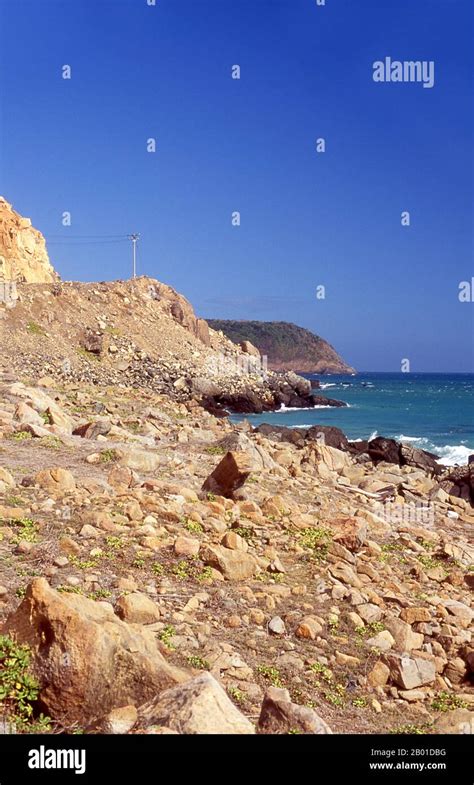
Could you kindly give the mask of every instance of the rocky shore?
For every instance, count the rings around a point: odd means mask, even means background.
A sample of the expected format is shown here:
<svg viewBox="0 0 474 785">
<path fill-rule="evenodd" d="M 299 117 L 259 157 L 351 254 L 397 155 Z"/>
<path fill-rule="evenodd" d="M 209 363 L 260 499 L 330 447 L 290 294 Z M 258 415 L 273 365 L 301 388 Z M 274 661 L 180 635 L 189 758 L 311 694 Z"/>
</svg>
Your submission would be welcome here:
<svg viewBox="0 0 474 785">
<path fill-rule="evenodd" d="M 205 409 L 214 407 L 220 416 L 230 393 L 212 389 L 210 376 L 173 371 L 165 393 L 155 388 L 152 375 L 143 385 L 132 375 L 114 365 L 122 346 L 121 339 L 98 327 L 110 340 L 105 363 L 98 362 L 93 380 L 57 370 L 57 356 L 45 366 L 37 357 L 16 373 L 13 362 L 0 378 L 0 647 L 0 717 L 19 732 L 180 733 L 473 733 L 474 706 L 472 638 L 473 545 L 469 538 L 474 522 L 473 465 L 444 471 L 430 454 L 381 438 L 366 443 L 351 442 L 337 429 L 320 426 L 296 431 L 268 426 L 235 425 Z M 264 394 L 309 397 L 314 393 L 292 377 Z M 18 652 L 25 672 L 11 671 Z M 18 686 L 29 685 L 26 699 L 20 700 Z"/>
</svg>

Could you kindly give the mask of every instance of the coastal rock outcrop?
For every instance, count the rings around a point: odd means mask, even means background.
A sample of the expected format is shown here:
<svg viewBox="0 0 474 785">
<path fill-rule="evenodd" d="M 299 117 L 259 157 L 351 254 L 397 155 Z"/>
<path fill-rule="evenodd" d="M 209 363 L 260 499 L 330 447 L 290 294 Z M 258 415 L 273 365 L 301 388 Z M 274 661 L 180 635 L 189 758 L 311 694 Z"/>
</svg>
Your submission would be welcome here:
<svg viewBox="0 0 474 785">
<path fill-rule="evenodd" d="M 33 228 L 30 219 L 20 216 L 4 198 L 0 196 L 0 281 L 15 281 L 31 283 L 51 283 L 57 281 L 59 277 L 50 262 L 44 237 L 39 231 Z"/>
</svg>

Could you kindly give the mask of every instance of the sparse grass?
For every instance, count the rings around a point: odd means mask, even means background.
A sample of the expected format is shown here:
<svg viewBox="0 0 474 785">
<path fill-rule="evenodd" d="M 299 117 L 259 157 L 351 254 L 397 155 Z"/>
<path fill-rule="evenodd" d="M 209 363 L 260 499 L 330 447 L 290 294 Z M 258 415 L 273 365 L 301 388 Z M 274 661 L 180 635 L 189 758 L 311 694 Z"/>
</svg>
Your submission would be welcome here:
<svg viewBox="0 0 474 785">
<path fill-rule="evenodd" d="M 413 735 L 426 735 L 430 730 L 433 724 L 429 723 L 424 724 L 405 724 L 398 726 L 394 728 L 389 731 L 390 734 Z"/>
<path fill-rule="evenodd" d="M 205 449 L 206 452 L 211 455 L 222 455 L 226 453 L 226 449 L 220 446 L 212 446 Z"/>
<path fill-rule="evenodd" d="M 7 495 L 6 497 L 5 495 L 5 505 L 10 506 L 20 506 L 24 503 L 22 499 L 20 497 L 16 496 L 11 496 Z"/>
<path fill-rule="evenodd" d="M 332 689 L 324 693 L 324 697 L 326 701 L 335 707 L 341 708 L 344 707 L 346 698 L 346 690 L 344 685 L 340 683 L 336 683 L 332 688 Z"/>
<path fill-rule="evenodd" d="M 50 449 L 58 450 L 62 448 L 62 443 L 59 437 L 51 435 L 52 436 L 44 436 L 39 439 L 39 444 L 43 447 Z"/>
<path fill-rule="evenodd" d="M 5 437 L 11 440 L 19 442 L 23 441 L 30 440 L 33 438 L 31 433 L 27 431 L 17 431 L 17 432 L 10 434 L 9 434 Z"/>
<path fill-rule="evenodd" d="M 245 703 L 247 699 L 245 695 L 241 690 L 236 687 L 227 687 L 227 691 L 230 696 L 237 704 L 241 705 Z"/>
<path fill-rule="evenodd" d="M 26 328 L 28 333 L 32 335 L 45 336 L 46 333 L 42 327 L 36 323 L 32 321 L 29 321 Z"/>
<path fill-rule="evenodd" d="M 13 538 L 12 542 L 17 544 L 21 541 L 25 541 L 33 543 L 37 542 L 38 536 L 38 526 L 33 519 L 25 517 L 26 518 L 13 519 L 10 521 L 11 525 L 19 528 L 19 534 Z"/>
<path fill-rule="evenodd" d="M 332 682 L 333 678 L 333 675 L 330 669 L 326 666 L 318 662 L 316 662 L 309 666 L 310 671 L 315 673 L 328 683 Z"/>
<path fill-rule="evenodd" d="M 277 667 L 273 666 L 263 665 L 257 665 L 257 671 L 263 678 L 271 683 L 275 687 L 283 687 L 284 683 L 279 670 Z"/>
<path fill-rule="evenodd" d="M 196 669 L 205 670 L 209 670 L 210 666 L 209 662 L 201 657 L 196 655 L 192 655 L 187 657 L 187 661 L 190 666 Z"/>
<path fill-rule="evenodd" d="M 81 570 L 84 570 L 96 568 L 99 564 L 99 558 L 97 557 L 89 559 L 83 560 L 79 559 L 76 555 L 71 555 L 67 558 L 69 558 L 69 563 L 74 566 Z"/>
<path fill-rule="evenodd" d="M 118 456 L 117 451 L 112 448 L 104 449 L 100 454 L 100 463 L 109 463 L 117 460 Z"/>
<path fill-rule="evenodd" d="M 324 561 L 327 555 L 329 545 L 332 535 L 329 529 L 321 527 L 310 527 L 303 530 L 300 537 L 300 544 L 304 547 L 310 549 L 312 552 L 312 557 L 317 560 Z"/>
<path fill-rule="evenodd" d="M 175 628 L 171 625 L 167 624 L 164 628 L 159 634 L 159 638 L 168 649 L 172 650 L 175 648 L 171 642 L 171 638 L 176 634 Z"/>
<path fill-rule="evenodd" d="M 435 711 L 446 712 L 460 708 L 467 708 L 467 703 L 456 695 L 445 691 L 440 691 L 435 697 L 432 702 L 431 706 Z"/>
<path fill-rule="evenodd" d="M 203 528 L 201 524 L 199 522 L 191 520 L 187 520 L 185 527 L 190 533 L 201 533 L 203 532 Z"/>
</svg>

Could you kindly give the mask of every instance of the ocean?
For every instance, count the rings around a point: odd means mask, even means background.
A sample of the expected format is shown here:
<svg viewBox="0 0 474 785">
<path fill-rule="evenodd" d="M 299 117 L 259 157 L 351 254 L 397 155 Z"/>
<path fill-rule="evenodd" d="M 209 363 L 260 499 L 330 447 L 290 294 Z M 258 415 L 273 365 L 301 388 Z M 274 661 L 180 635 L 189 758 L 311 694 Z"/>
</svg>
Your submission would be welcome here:
<svg viewBox="0 0 474 785">
<path fill-rule="evenodd" d="M 439 455 L 440 463 L 447 465 L 466 464 L 470 454 L 474 452 L 474 374 L 359 373 L 354 376 L 301 374 L 310 379 L 319 379 L 321 387 L 321 394 L 344 401 L 349 405 L 343 408 L 321 407 L 310 409 L 283 409 L 258 415 L 245 415 L 254 426 L 264 422 L 294 427 L 309 427 L 316 424 L 338 426 L 350 440 L 374 438 L 378 435 L 393 438 Z M 234 416 L 233 421 L 241 420 L 244 416 Z"/>
</svg>

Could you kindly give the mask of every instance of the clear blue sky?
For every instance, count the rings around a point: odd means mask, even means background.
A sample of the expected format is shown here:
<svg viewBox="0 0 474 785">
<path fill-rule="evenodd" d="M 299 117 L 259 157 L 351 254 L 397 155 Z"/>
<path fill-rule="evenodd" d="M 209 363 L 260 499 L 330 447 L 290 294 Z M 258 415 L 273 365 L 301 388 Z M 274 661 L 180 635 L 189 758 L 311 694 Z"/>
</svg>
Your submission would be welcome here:
<svg viewBox="0 0 474 785">
<path fill-rule="evenodd" d="M 118 235 L 140 231 L 139 270 L 169 284 L 187 296 L 201 316 L 293 321 L 324 336 L 359 370 L 400 370 L 401 358 L 409 358 L 412 371 L 473 371 L 473 303 L 459 303 L 458 284 L 474 275 L 472 215 L 473 195 L 472 0 L 327 0 L 324 8 L 312 0 L 158 0 L 154 8 L 142 0 L 1 0 L 1 124 L 0 192 L 46 235 Z M 129 276 L 131 265 L 130 243 L 72 244 L 49 244 L 51 260 L 64 279 L 103 280 Z M 372 62 L 385 58 L 435 61 L 435 86 L 428 90 L 420 84 L 376 84 L 372 79 Z M 327 153 L 316 154 L 315 139 L 325 137 Z M 400 217 L 403 210 L 411 212 L 411 227 L 402 227 Z M 61 226 L 62 211 L 72 212 L 72 227 Z M 145 151 L 148 137 L 157 138 L 156 154 Z M 60 78 L 63 64 L 72 66 L 72 80 Z M 231 226 L 231 212 L 241 211 L 241 227 Z M 241 81 L 230 79 L 233 64 L 241 65 Z M 326 300 L 315 299 L 316 286 L 326 286 Z"/>
</svg>

